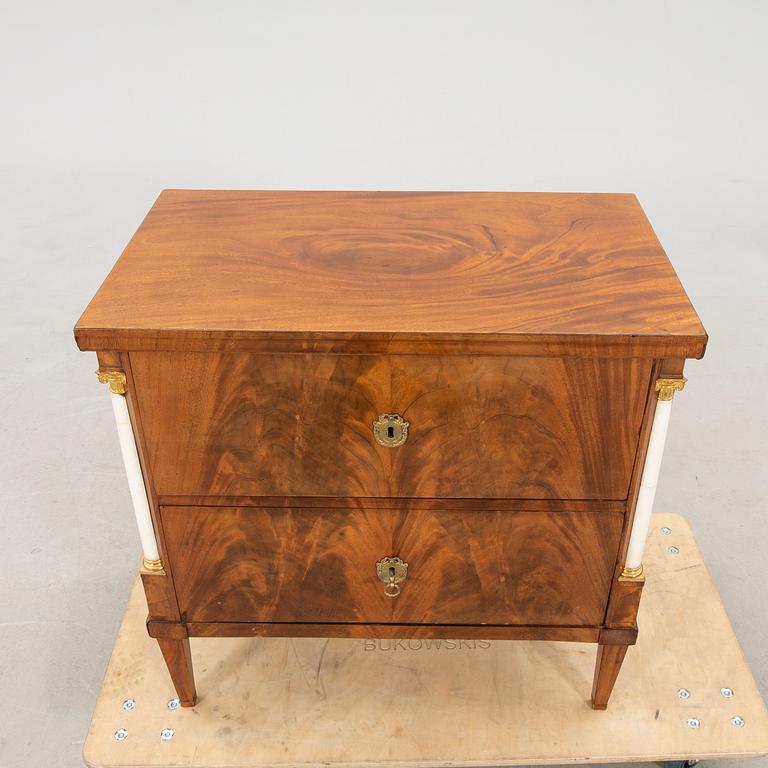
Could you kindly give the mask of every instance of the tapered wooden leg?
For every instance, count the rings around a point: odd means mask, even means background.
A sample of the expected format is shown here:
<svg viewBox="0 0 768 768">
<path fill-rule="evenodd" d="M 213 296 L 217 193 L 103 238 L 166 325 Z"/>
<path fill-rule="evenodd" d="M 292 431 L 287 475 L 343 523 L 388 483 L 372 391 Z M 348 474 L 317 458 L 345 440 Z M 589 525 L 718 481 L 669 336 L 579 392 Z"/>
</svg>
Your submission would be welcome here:
<svg viewBox="0 0 768 768">
<path fill-rule="evenodd" d="M 629 645 L 604 645 L 600 644 L 598 648 L 592 693 L 592 709 L 605 710 Z"/>
<path fill-rule="evenodd" d="M 166 638 L 156 638 L 167 666 L 182 707 L 193 707 L 196 703 L 197 699 L 193 671 L 189 638 L 178 639 Z"/>
</svg>

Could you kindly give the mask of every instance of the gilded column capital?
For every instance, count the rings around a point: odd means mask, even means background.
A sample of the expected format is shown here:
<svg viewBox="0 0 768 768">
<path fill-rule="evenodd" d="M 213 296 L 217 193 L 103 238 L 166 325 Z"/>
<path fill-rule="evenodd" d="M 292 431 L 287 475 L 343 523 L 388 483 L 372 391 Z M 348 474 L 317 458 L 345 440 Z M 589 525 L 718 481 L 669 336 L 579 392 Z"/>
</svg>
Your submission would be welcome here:
<svg viewBox="0 0 768 768">
<path fill-rule="evenodd" d="M 113 394 L 124 395 L 126 394 L 126 376 L 122 371 L 112 370 L 102 371 L 104 370 L 99 370 L 96 372 L 99 382 L 108 384 L 110 390 Z"/>
<path fill-rule="evenodd" d="M 676 391 L 681 391 L 688 380 L 684 377 L 674 379 L 661 378 L 656 381 L 655 386 L 655 391 L 657 394 L 658 400 L 664 401 L 668 401 L 672 400 Z"/>
</svg>

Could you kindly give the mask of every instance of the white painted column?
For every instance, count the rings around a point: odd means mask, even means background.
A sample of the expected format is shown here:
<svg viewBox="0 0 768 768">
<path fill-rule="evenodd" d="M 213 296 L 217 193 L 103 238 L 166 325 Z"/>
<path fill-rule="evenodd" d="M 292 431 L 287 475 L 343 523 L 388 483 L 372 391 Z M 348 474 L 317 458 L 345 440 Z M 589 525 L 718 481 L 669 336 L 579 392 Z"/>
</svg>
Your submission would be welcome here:
<svg viewBox="0 0 768 768">
<path fill-rule="evenodd" d="M 154 531 L 149 504 L 125 395 L 125 376 L 121 372 L 99 372 L 99 380 L 110 385 L 110 395 L 116 422 L 120 446 L 127 476 L 130 493 L 143 553 L 143 565 L 146 570 L 161 571 L 162 567 Z"/>
<path fill-rule="evenodd" d="M 642 475 L 623 575 L 631 577 L 642 577 L 642 560 L 649 529 L 657 485 L 671 412 L 672 400 L 675 392 L 683 389 L 686 379 L 659 379 L 655 385 L 658 398 Z"/>
</svg>

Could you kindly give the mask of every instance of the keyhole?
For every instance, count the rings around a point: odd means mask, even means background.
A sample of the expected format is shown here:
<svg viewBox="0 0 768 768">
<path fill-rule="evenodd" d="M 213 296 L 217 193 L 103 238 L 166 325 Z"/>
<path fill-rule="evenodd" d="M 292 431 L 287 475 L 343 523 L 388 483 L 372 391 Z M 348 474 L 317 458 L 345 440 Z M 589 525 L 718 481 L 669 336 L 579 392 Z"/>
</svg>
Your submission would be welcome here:
<svg viewBox="0 0 768 768">
<path fill-rule="evenodd" d="M 387 429 L 387 434 L 390 439 L 394 438 L 394 427 L 392 426 L 388 426 Z"/>
<path fill-rule="evenodd" d="M 389 569 L 389 574 L 390 578 L 394 578 L 395 574 L 395 568 L 392 566 L 390 566 Z"/>
</svg>

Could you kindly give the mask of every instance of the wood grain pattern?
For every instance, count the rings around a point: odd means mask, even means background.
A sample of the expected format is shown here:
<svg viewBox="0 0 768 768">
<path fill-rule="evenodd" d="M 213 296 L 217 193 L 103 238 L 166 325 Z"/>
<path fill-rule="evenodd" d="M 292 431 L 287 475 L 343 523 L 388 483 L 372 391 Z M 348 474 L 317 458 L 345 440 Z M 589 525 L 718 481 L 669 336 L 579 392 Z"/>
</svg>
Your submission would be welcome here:
<svg viewBox="0 0 768 768">
<path fill-rule="evenodd" d="M 158 638 L 157 641 L 167 666 L 181 705 L 183 707 L 192 707 L 196 705 L 197 699 L 193 670 L 190 643 L 187 637 L 180 639 Z"/>
<path fill-rule="evenodd" d="M 101 350 L 97 352 L 98 365 L 100 369 L 123 370 L 123 356 L 118 352 L 110 350 Z"/>
<path fill-rule="evenodd" d="M 617 579 L 613 586 L 608 604 L 608 610 L 605 616 L 605 624 L 609 627 L 635 627 L 637 623 L 637 613 L 640 606 L 640 599 L 646 581 L 631 581 Z"/>
<path fill-rule="evenodd" d="M 598 645 L 592 693 L 592 708 L 598 710 L 605 710 L 629 646 L 616 644 L 612 645 L 605 645 Z"/>
<path fill-rule="evenodd" d="M 268 637 L 301 638 L 323 637 L 327 638 L 392 639 L 443 639 L 456 642 L 457 647 L 461 648 L 460 641 L 495 640 L 544 640 L 552 642 L 583 642 L 598 643 L 601 629 L 595 627 L 492 625 L 376 624 L 347 623 L 249 622 L 192 622 L 182 625 L 158 621 L 148 621 L 147 628 L 150 636 L 156 638 L 174 635 L 180 625 L 184 627 L 185 636 L 194 637 Z"/>
<path fill-rule="evenodd" d="M 642 359 L 620 359 L 306 355 L 186 354 L 130 352 L 130 356 L 155 491 L 158 495 L 245 496 L 456 497 L 624 500 L 627 495 L 653 362 Z M 411 423 L 407 442 L 394 450 L 377 445 L 371 427 L 380 412 L 398 412 Z"/>
<path fill-rule="evenodd" d="M 623 580 L 617 579 L 612 587 L 605 622 L 606 627 L 635 627 L 642 592 L 644 585 L 644 581 Z"/>
<path fill-rule="evenodd" d="M 237 621 L 258 622 L 335 622 L 445 624 L 598 625 L 602 623 L 621 530 L 621 513 L 579 513 L 477 512 L 469 516 L 460 512 L 288 509 L 163 507 L 161 512 L 181 610 L 189 622 Z M 410 563 L 400 597 L 388 599 L 374 569 L 377 560 L 395 554 Z"/>
<path fill-rule="evenodd" d="M 634 357 L 655 358 L 688 352 L 688 357 L 703 357 L 703 344 L 695 340 L 682 347 L 680 338 L 673 336 L 640 336 L 630 335 L 598 336 L 579 334 L 563 334 L 544 336 L 540 334 L 511 334 L 395 335 L 340 333 L 318 335 L 308 332 L 255 334 L 250 332 L 232 331 L 220 337 L 199 335 L 179 337 L 170 332 L 150 336 L 125 336 L 118 329 L 78 331 L 78 346 L 83 350 L 120 348 L 127 351 L 294 353 L 432 355 L 469 354 L 481 355 L 541 357 Z"/>
<path fill-rule="evenodd" d="M 600 629 L 599 638 L 599 643 L 603 645 L 633 645 L 637 642 L 638 630 L 635 625 L 634 627 L 604 627 Z"/>
<path fill-rule="evenodd" d="M 617 194 L 292 192 L 200 191 L 167 190 L 162 193 L 74 330 L 81 349 L 153 349 L 168 344 L 178 349 L 221 343 L 229 347 L 256 340 L 292 349 L 321 341 L 343 352 L 348 343 L 405 344 L 473 344 L 473 351 L 502 341 L 547 349 L 546 354 L 594 353 L 637 354 L 660 357 L 700 357 L 704 351 L 707 335 L 634 195 Z"/>
<path fill-rule="evenodd" d="M 153 619 L 160 619 L 168 621 L 179 620 L 180 616 L 176 602 L 176 597 L 168 576 L 155 573 L 140 569 L 140 573 L 145 592 L 149 617 Z"/>
<path fill-rule="evenodd" d="M 361 508 L 361 499 L 346 497 L 328 497 L 296 496 L 292 497 L 179 495 L 158 497 L 162 506 L 207 506 L 211 507 L 228 506 L 274 508 L 294 507 L 356 509 Z M 625 513 L 626 501 L 596 500 L 529 499 L 501 499 L 493 499 L 492 506 L 495 511 L 506 511 L 575 512 L 580 511 Z M 364 502 L 365 509 L 398 510 L 420 509 L 431 510 L 455 510 L 469 513 L 489 510 L 489 500 L 484 498 L 425 498 L 365 497 Z"/>
</svg>

